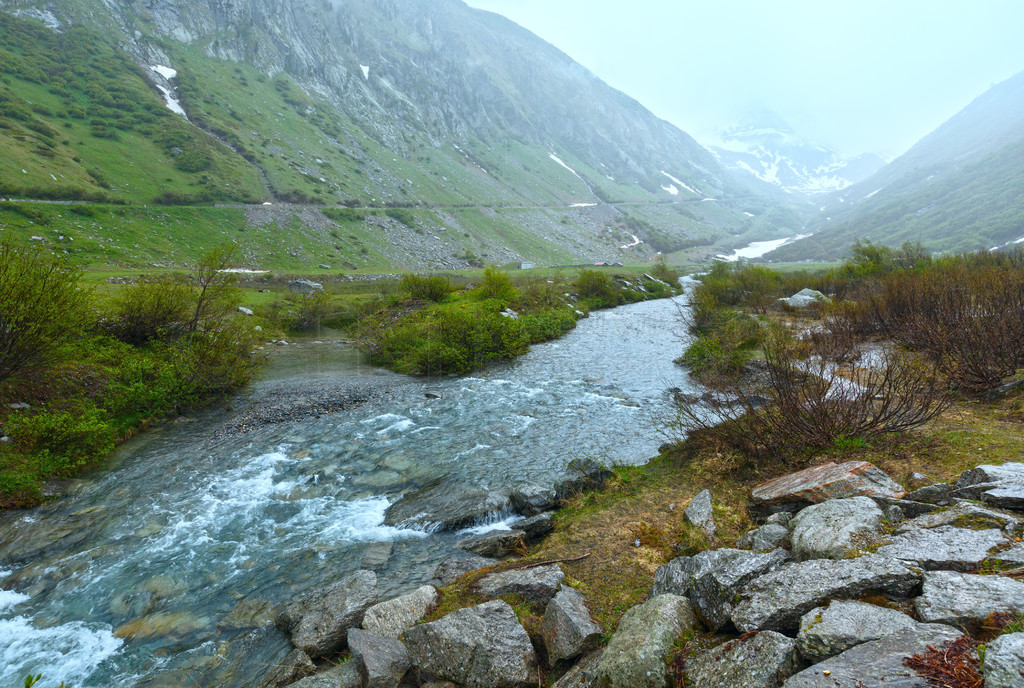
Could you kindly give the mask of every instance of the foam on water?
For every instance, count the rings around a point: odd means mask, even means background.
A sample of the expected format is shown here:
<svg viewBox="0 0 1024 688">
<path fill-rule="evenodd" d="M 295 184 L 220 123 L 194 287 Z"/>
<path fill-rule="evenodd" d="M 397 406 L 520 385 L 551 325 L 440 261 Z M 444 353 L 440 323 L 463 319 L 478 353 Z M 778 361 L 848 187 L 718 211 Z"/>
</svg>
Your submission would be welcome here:
<svg viewBox="0 0 1024 688">
<path fill-rule="evenodd" d="M 0 685 L 9 686 L 19 685 L 27 674 L 43 673 L 43 679 L 36 685 L 42 688 L 54 688 L 64 681 L 71 685 L 79 685 L 94 672 L 101 663 L 118 651 L 124 642 L 114 636 L 108 625 L 77 621 L 39 629 L 27 617 L 17 616 L 9 619 L 0 618 Z"/>
</svg>

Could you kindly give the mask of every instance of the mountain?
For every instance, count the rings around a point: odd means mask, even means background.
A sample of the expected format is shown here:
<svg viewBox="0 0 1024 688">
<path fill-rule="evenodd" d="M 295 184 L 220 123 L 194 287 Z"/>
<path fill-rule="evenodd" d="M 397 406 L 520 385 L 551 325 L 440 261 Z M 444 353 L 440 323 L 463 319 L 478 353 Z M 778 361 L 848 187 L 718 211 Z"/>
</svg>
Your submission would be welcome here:
<svg viewBox="0 0 1024 688">
<path fill-rule="evenodd" d="M 99 218 L 24 206 L 0 208 L 0 222 L 50 243 L 51 234 L 35 234 L 47 222 L 65 250 L 115 260 L 111 245 L 129 245 L 120 257 L 127 262 L 182 262 L 217 235 L 245 244 L 251 261 L 281 269 L 315 264 L 457 267 L 484 262 L 618 260 L 727 244 L 778 202 L 754 180 L 738 179 L 692 138 L 607 85 L 558 50 L 499 15 L 472 9 L 458 0 L 76 0 L 30 2 L 0 0 L 0 162 L 0 195 L 122 204 L 121 209 L 98 208 Z M 789 231 L 769 218 L 756 231 Z M 189 226 L 187 235 L 166 229 Z"/>
<path fill-rule="evenodd" d="M 813 144 L 796 134 L 792 128 L 776 114 L 768 110 L 761 110 L 746 117 L 742 123 L 724 131 L 708 147 L 727 168 L 754 175 L 757 179 L 777 186 L 788 192 L 804 195 L 817 195 L 843 189 L 866 178 L 886 164 L 878 155 L 866 154 L 850 158 L 839 155 L 834 149 Z"/>
<path fill-rule="evenodd" d="M 1024 71 L 990 89 L 887 166 L 864 181 L 843 191 L 836 200 L 822 208 L 821 216 L 808 226 L 814 236 L 788 245 L 766 256 L 774 260 L 837 258 L 857 238 L 866 238 L 880 244 L 897 245 L 906 241 L 920 242 L 933 251 L 971 251 L 1005 246 L 1024 239 L 1024 201 L 1020 200 L 1024 181 Z"/>
</svg>

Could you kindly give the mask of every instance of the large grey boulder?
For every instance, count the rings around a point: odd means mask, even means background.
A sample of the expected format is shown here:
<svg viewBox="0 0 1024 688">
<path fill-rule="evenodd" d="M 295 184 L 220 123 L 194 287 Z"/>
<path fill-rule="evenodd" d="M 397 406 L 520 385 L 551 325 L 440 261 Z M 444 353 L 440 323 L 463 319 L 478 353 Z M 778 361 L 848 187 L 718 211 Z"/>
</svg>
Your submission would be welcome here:
<svg viewBox="0 0 1024 688">
<path fill-rule="evenodd" d="M 525 553 L 526 532 L 517 529 L 492 531 L 468 537 L 458 541 L 456 546 L 466 551 L 483 557 L 496 558 L 501 558 L 517 553 Z"/>
<path fill-rule="evenodd" d="M 857 601 L 845 600 L 835 600 L 827 607 L 816 608 L 806 613 L 800 620 L 800 628 L 796 641 L 801 655 L 811 663 L 816 663 L 841 653 L 857 645 L 875 640 L 895 632 L 916 627 L 917 622 L 909 616 L 899 611 Z"/>
<path fill-rule="evenodd" d="M 365 610 L 377 602 L 377 578 L 373 572 L 360 570 L 329 586 L 311 591 L 296 601 L 289 603 L 277 619 L 277 625 L 282 631 L 290 632 L 293 645 L 315 658 L 342 648 L 345 644 L 347 629 L 361 625 Z"/>
<path fill-rule="evenodd" d="M 497 600 L 472 607 L 458 610 L 430 623 L 418 625 L 406 631 L 405 638 L 413 667 L 424 674 L 454 682 L 465 688 L 525 688 L 536 684 L 538 663 L 531 641 L 510 606 L 503 601 Z"/>
<path fill-rule="evenodd" d="M 931 624 L 918 624 L 915 628 L 899 631 L 876 640 L 858 645 L 836 656 L 814 665 L 787 679 L 782 688 L 930 688 L 929 683 L 912 669 L 904 665 L 903 659 L 926 651 L 929 647 L 944 648 L 961 636 L 959 632 L 947 626 Z"/>
<path fill-rule="evenodd" d="M 1022 522 L 1020 515 L 990 506 L 963 502 L 946 509 L 925 514 L 899 524 L 895 532 L 900 534 L 923 528 L 935 528 L 943 526 L 953 526 L 978 530 L 997 528 L 1012 530 Z"/>
<path fill-rule="evenodd" d="M 363 680 L 357 662 L 353 661 L 347 661 L 326 670 L 293 683 L 288 684 L 288 688 L 363 688 Z"/>
<path fill-rule="evenodd" d="M 546 602 L 552 598 L 558 590 L 565 575 L 558 563 L 525 569 L 514 569 L 486 575 L 475 584 L 475 591 L 482 596 L 492 598 L 510 594 L 517 594 L 532 602 Z"/>
<path fill-rule="evenodd" d="M 984 660 L 981 667 L 985 682 L 985 688 L 1024 688 L 1024 632 L 1001 635 L 986 645 Z"/>
<path fill-rule="evenodd" d="M 545 512 L 525 519 L 521 521 L 515 522 L 515 528 L 525 533 L 526 541 L 531 542 L 539 540 L 554 530 L 554 516 L 552 512 Z"/>
<path fill-rule="evenodd" d="M 601 489 L 607 481 L 613 474 L 611 470 L 596 462 L 590 461 L 578 462 L 573 460 L 565 470 L 563 478 L 555 486 L 556 497 L 559 502 L 564 502 L 586 492 Z"/>
<path fill-rule="evenodd" d="M 830 303 L 831 299 L 819 291 L 808 288 L 805 288 L 789 297 L 783 297 L 778 299 L 779 302 L 792 308 L 803 309 L 807 308 L 813 305 L 820 304 Z"/>
<path fill-rule="evenodd" d="M 921 502 L 938 505 L 948 505 L 950 501 L 953 489 L 953 486 L 947 483 L 937 483 L 914 490 L 906 495 L 906 499 Z"/>
<path fill-rule="evenodd" d="M 899 499 L 907 492 L 886 474 L 869 462 L 853 461 L 841 464 L 827 463 L 768 481 L 754 488 L 751 494 L 751 511 L 756 514 L 766 515 L 780 511 L 795 511 L 808 505 L 822 502 L 828 499 L 839 499 L 860 496 L 875 496 Z"/>
<path fill-rule="evenodd" d="M 742 549 L 748 549 L 759 553 L 768 552 L 774 549 L 790 545 L 790 530 L 786 526 L 775 523 L 767 523 L 742 535 L 736 540 L 736 547 Z"/>
<path fill-rule="evenodd" d="M 921 574 L 893 560 L 875 555 L 869 555 L 853 559 L 836 561 L 818 560 L 787 564 L 777 570 L 753 579 L 742 592 L 742 599 L 734 608 L 731 618 L 735 626 L 742 632 L 757 630 L 796 631 L 800 618 L 809 611 L 835 598 L 854 598 L 880 594 L 898 597 L 907 597 L 921 579 Z"/>
<path fill-rule="evenodd" d="M 831 499 L 801 510 L 791 522 L 790 539 L 794 558 L 798 561 L 813 559 L 841 559 L 871 543 L 880 531 L 884 514 L 871 498 L 861 496 L 843 499 Z"/>
<path fill-rule="evenodd" d="M 977 569 L 992 548 L 1010 542 L 1001 530 L 993 529 L 976 531 L 950 526 L 941 526 L 936 528 L 915 530 L 895 536 L 891 543 L 878 549 L 877 554 L 899 560 L 907 565 L 929 570 L 944 570 L 967 571 Z"/>
<path fill-rule="evenodd" d="M 394 638 L 387 638 L 372 632 L 359 629 L 350 629 L 348 636 L 348 644 L 353 660 L 357 662 L 363 682 L 364 688 L 398 688 L 402 680 L 411 667 L 408 650 L 404 644 Z"/>
<path fill-rule="evenodd" d="M 257 684 L 257 688 L 277 688 L 288 685 L 302 678 L 313 675 L 316 671 L 316 667 L 307 654 L 301 650 L 295 649 L 282 660 L 273 665 L 267 674 L 263 676 Z"/>
<path fill-rule="evenodd" d="M 762 554 L 736 549 L 723 548 L 716 550 L 706 550 L 691 557 L 679 557 L 657 568 L 650 596 L 670 593 L 685 596 L 690 600 L 698 617 L 714 632 L 729 621 L 737 595 L 748 582 L 755 578 L 778 568 L 788 559 L 788 553 L 780 549 Z"/>
<path fill-rule="evenodd" d="M 474 555 L 468 556 L 455 556 L 445 559 L 435 568 L 434 575 L 443 585 L 448 585 L 470 571 L 475 571 L 499 563 L 495 559 Z"/>
<path fill-rule="evenodd" d="M 716 531 L 712 506 L 712 499 L 710 491 L 706 489 L 703 490 L 694 497 L 684 512 L 684 517 L 686 521 L 702 530 L 713 543 L 715 539 Z"/>
<path fill-rule="evenodd" d="M 564 659 L 571 659 L 596 648 L 600 641 L 603 629 L 594 622 L 587 607 L 585 598 L 579 591 L 570 587 L 563 587 L 547 604 L 541 625 L 541 632 L 548 655 L 548 661 L 551 666 Z"/>
<path fill-rule="evenodd" d="M 414 526 L 432 529 L 449 530 L 471 526 L 492 514 L 508 507 L 510 503 L 509 492 L 488 490 L 476 485 L 469 485 L 449 480 L 444 480 L 407 494 L 388 508 L 385 514 L 384 524 L 391 526 Z"/>
<path fill-rule="evenodd" d="M 666 688 L 668 684 L 668 674 L 665 660 L 671 651 L 675 640 L 688 630 L 697 629 L 697 620 L 686 598 L 671 594 L 662 594 L 628 610 L 622 618 L 603 654 L 597 668 L 598 679 L 603 688 Z"/>
<path fill-rule="evenodd" d="M 764 631 L 749 637 L 733 640 L 701 653 L 687 660 L 685 666 L 687 685 L 691 688 L 779 688 L 785 678 L 795 673 L 800 668 L 800 659 L 793 639 L 771 631 Z"/>
<path fill-rule="evenodd" d="M 403 631 L 413 626 L 426 616 L 438 602 L 438 590 L 434 587 L 426 584 L 407 594 L 373 605 L 366 610 L 362 623 L 362 628 L 388 638 L 397 639 Z"/>
<path fill-rule="evenodd" d="M 592 652 L 580 660 L 552 685 L 551 688 L 599 688 L 597 669 L 604 650 L 599 649 Z"/>
<path fill-rule="evenodd" d="M 314 292 L 323 290 L 322 284 L 306 279 L 298 279 L 289 283 L 288 287 L 291 292 L 302 294 L 310 294 Z"/>
<path fill-rule="evenodd" d="M 555 489 L 547 488 L 531 483 L 522 483 L 513 489 L 511 495 L 511 502 L 516 511 L 526 517 L 531 517 L 555 509 L 557 505 Z"/>
<path fill-rule="evenodd" d="M 914 600 L 915 609 L 922 621 L 949 624 L 965 630 L 970 630 L 980 625 L 992 612 L 1011 613 L 1024 613 L 1024 584 L 1010 578 L 996 575 L 977 575 L 946 571 L 925 572 L 922 594 Z"/>
<path fill-rule="evenodd" d="M 1024 511 L 1024 462 L 1009 462 L 1001 465 L 982 465 L 964 472 L 954 486 L 953 496 L 970 499 L 978 499 L 1001 507 Z"/>
</svg>

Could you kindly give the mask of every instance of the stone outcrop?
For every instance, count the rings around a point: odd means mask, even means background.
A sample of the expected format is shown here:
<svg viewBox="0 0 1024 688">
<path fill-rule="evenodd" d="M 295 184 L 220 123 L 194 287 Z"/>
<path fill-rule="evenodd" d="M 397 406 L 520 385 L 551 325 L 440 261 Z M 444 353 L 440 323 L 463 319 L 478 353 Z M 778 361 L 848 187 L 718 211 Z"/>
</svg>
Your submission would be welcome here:
<svg viewBox="0 0 1024 688">
<path fill-rule="evenodd" d="M 296 682 L 288 684 L 288 688 L 363 688 L 363 680 L 356 662 L 349 661 L 337 665 Z"/>
<path fill-rule="evenodd" d="M 686 598 L 671 594 L 660 594 L 627 611 L 605 650 L 596 670 L 599 685 L 609 688 L 667 688 L 668 676 L 665 660 L 672 648 L 673 644 L 685 631 L 697 629 L 697 620 Z"/>
<path fill-rule="evenodd" d="M 907 565 L 929 570 L 942 570 L 965 571 L 975 570 L 989 555 L 989 550 L 1009 542 L 1002 530 L 995 529 L 981 530 L 971 530 L 949 526 L 940 526 L 933 529 L 918 529 L 898 535 L 888 544 L 878 549 L 877 554 L 899 560 Z"/>
<path fill-rule="evenodd" d="M 541 539 L 548 534 L 554 529 L 554 517 L 552 512 L 546 512 L 525 519 L 521 521 L 515 522 L 515 528 L 523 532 L 528 542 L 533 542 Z"/>
<path fill-rule="evenodd" d="M 440 581 L 441 585 L 447 585 L 453 582 L 463 575 L 471 571 L 475 571 L 496 564 L 498 560 L 477 555 L 468 555 L 470 556 L 452 557 L 444 560 L 435 568 L 434 577 Z"/>
<path fill-rule="evenodd" d="M 517 594 L 532 602 L 547 602 L 555 595 L 565 574 L 557 564 L 525 569 L 514 569 L 486 575 L 475 584 L 474 588 L 477 593 L 485 597 L 493 598 L 511 594 Z"/>
<path fill-rule="evenodd" d="M 347 629 L 359 626 L 367 609 L 377 602 L 377 576 L 371 571 L 358 571 L 324 588 L 311 591 L 298 600 L 288 604 L 277 620 L 277 627 L 284 631 L 290 632 L 293 645 L 315 659 L 345 646 Z"/>
<path fill-rule="evenodd" d="M 692 500 L 684 512 L 684 517 L 686 521 L 703 531 L 713 543 L 715 541 L 716 529 L 712 506 L 712 499 L 710 491 L 705 489 L 696 495 Z"/>
<path fill-rule="evenodd" d="M 986 688 L 1019 688 L 1024 685 L 1024 632 L 1001 635 L 986 645 L 986 650 L 982 666 Z"/>
<path fill-rule="evenodd" d="M 350 629 L 348 636 L 348 643 L 352 656 L 352 661 L 357 663 L 364 688 L 398 688 L 411 665 L 408 651 L 404 644 L 393 638 L 388 638 L 372 632 L 359 629 Z"/>
<path fill-rule="evenodd" d="M 526 532 L 517 529 L 492 531 L 468 537 L 458 542 L 457 546 L 466 551 L 483 557 L 500 558 L 516 553 L 525 553 Z"/>
<path fill-rule="evenodd" d="M 779 688 L 786 677 L 795 673 L 800 665 L 800 659 L 793 639 L 771 631 L 763 631 L 750 637 L 733 640 L 701 653 L 686 661 L 685 667 L 687 683 L 691 688 Z"/>
<path fill-rule="evenodd" d="M 736 539 L 736 548 L 747 549 L 760 553 L 767 552 L 780 547 L 788 547 L 790 543 L 790 529 L 777 523 L 767 523 L 746 533 Z"/>
<path fill-rule="evenodd" d="M 1024 509 L 1024 462 L 1009 462 L 1001 465 L 982 465 L 964 472 L 954 486 L 953 497 L 976 499 L 1005 508 Z"/>
<path fill-rule="evenodd" d="M 564 586 L 547 604 L 541 625 L 541 632 L 547 652 L 549 664 L 553 665 L 560 661 L 573 658 L 596 648 L 602 635 L 602 628 L 595 623 L 588 610 L 584 596 L 574 588 Z"/>
<path fill-rule="evenodd" d="M 587 655 L 579 661 L 552 685 L 551 688 L 598 688 L 597 669 L 604 651 L 600 649 Z"/>
<path fill-rule="evenodd" d="M 410 526 L 429 527 L 444 530 L 458 529 L 474 525 L 489 515 L 507 508 L 510 504 L 509 492 L 491 491 L 475 485 L 456 484 L 447 480 L 443 480 L 405 495 L 386 510 L 384 524 L 391 526 Z"/>
<path fill-rule="evenodd" d="M 526 517 L 531 517 L 556 508 L 557 504 L 555 490 L 530 483 L 523 483 L 513 489 L 511 495 L 511 502 L 516 511 Z"/>
<path fill-rule="evenodd" d="M 1024 614 L 1024 583 L 1009 578 L 996 575 L 976 575 L 945 571 L 925 572 L 922 594 L 914 600 L 915 610 L 922 621 L 947 624 L 966 630 L 975 629 L 994 612 Z"/>
<path fill-rule="evenodd" d="M 422 620 L 437 603 L 438 599 L 437 589 L 430 585 L 422 586 L 407 594 L 373 605 L 366 610 L 362 623 L 362 628 L 388 638 L 396 639 L 406 630 Z"/>
<path fill-rule="evenodd" d="M 949 508 L 918 516 L 908 521 L 901 523 L 896 529 L 896 533 L 900 534 L 923 528 L 934 528 L 942 526 L 953 526 L 974 529 L 981 529 L 1000 528 L 1008 530 L 1012 529 L 1019 525 L 1022 520 L 1019 514 L 1015 514 L 1004 510 L 983 505 L 968 503 L 959 503 Z"/>
<path fill-rule="evenodd" d="M 909 616 L 899 611 L 862 602 L 847 600 L 836 600 L 826 607 L 821 607 L 811 610 L 801 618 L 799 631 L 796 641 L 801 655 L 810 662 L 815 663 L 822 661 L 863 643 L 872 641 L 895 632 L 916 627 L 917 623 Z"/>
<path fill-rule="evenodd" d="M 881 529 L 884 513 L 870 498 L 864 496 L 841 499 L 831 499 L 808 507 L 799 512 L 790 524 L 792 528 L 790 539 L 794 558 L 798 561 L 823 558 L 841 559 L 857 551 L 873 541 Z"/>
<path fill-rule="evenodd" d="M 905 495 L 906 491 L 883 472 L 870 463 L 861 461 L 852 461 L 841 464 L 827 463 L 774 479 L 755 487 L 751 494 L 751 512 L 765 515 L 780 511 L 795 511 L 808 505 L 822 502 L 828 499 L 839 499 L 860 496 L 877 496 L 898 499 Z"/>
<path fill-rule="evenodd" d="M 313 675 L 316 671 L 316 667 L 307 654 L 301 650 L 295 649 L 282 660 L 273 666 L 269 671 L 258 683 L 258 688 L 277 688 L 291 684 L 300 679 Z"/>
</svg>

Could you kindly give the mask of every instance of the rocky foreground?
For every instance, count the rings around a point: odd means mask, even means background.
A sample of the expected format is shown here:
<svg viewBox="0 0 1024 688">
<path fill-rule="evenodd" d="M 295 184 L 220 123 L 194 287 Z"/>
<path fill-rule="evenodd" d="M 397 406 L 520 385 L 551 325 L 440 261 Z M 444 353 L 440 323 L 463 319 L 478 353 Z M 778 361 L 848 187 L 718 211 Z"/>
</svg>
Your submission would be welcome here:
<svg viewBox="0 0 1024 688">
<path fill-rule="evenodd" d="M 1008 619 L 1024 629 L 1024 543 L 1024 463 L 985 465 L 964 472 L 955 484 L 924 484 L 923 476 L 913 476 L 909 491 L 867 462 L 815 467 L 765 483 L 752 491 L 750 509 L 764 524 L 740 537 L 735 548 L 712 549 L 674 559 L 657 570 L 647 601 L 627 611 L 609 640 L 591 617 L 584 595 L 567 584 L 559 564 L 524 566 L 479 576 L 472 589 L 486 599 L 512 595 L 545 607 L 539 634 L 529 635 L 506 600 L 497 599 L 455 611 L 429 623 L 421 623 L 440 600 L 437 587 L 429 584 L 398 598 L 378 602 L 375 574 L 362 570 L 287 605 L 276 621 L 279 628 L 290 633 L 294 651 L 259 683 L 261 688 L 464 687 L 522 688 L 539 685 L 542 664 L 563 671 L 554 688 L 662 688 L 683 675 L 689 687 L 875 688 L 925 688 L 931 684 L 904 660 L 923 653 L 966 648 L 967 662 L 978 661 L 987 688 L 1024 687 L 1024 632 L 998 632 Z M 557 493 L 524 484 L 512 497 L 517 510 L 531 518 L 532 529 L 493 533 L 463 541 L 468 556 L 443 562 L 435 573 L 440 586 L 491 565 L 549 527 Z M 712 498 L 704 491 L 687 508 L 686 519 L 714 536 Z M 347 648 L 352 659 L 319 671 L 314 661 Z M 971 638 L 990 639 L 980 649 Z"/>
</svg>

